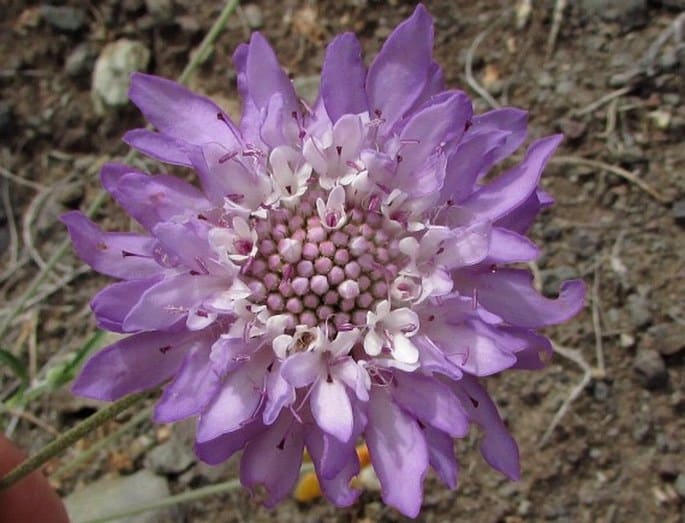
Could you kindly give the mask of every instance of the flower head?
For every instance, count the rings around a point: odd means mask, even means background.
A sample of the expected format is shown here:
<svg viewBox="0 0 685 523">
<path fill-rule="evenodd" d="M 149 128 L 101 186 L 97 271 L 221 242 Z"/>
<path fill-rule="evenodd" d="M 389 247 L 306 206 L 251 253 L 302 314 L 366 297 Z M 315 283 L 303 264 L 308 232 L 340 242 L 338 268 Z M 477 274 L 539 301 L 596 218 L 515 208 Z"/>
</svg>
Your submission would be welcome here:
<svg viewBox="0 0 685 523">
<path fill-rule="evenodd" d="M 125 134 L 126 143 L 158 160 L 195 169 L 201 188 L 167 175 L 150 176 L 125 165 L 109 164 L 102 169 L 102 183 L 119 204 L 147 230 L 144 234 L 104 232 L 77 211 L 63 216 L 78 254 L 97 271 L 121 279 L 96 295 L 91 304 L 101 328 L 130 335 L 90 359 L 73 388 L 77 394 L 108 400 L 169 381 L 154 413 L 160 423 L 198 416 L 196 452 L 206 463 L 220 463 L 242 448 L 240 479 L 246 487 L 265 486 L 272 506 L 293 489 L 306 447 L 327 498 L 341 507 L 352 503 L 358 494 L 349 484 L 360 468 L 354 445 L 362 438 L 367 443 L 385 502 L 414 517 L 420 509 L 423 478 L 430 464 L 451 488 L 458 478 L 452 438 L 464 437 L 473 423 L 485 432 L 480 451 L 491 466 L 512 478 L 519 476 L 518 450 L 478 378 L 511 368 L 538 369 L 551 344 L 534 329 L 570 319 L 583 306 L 584 288 L 580 281 L 565 282 L 557 299 L 543 298 L 533 289 L 529 272 L 506 265 L 535 259 L 539 251 L 524 234 L 550 198 L 538 188 L 538 179 L 561 137 L 553 136 L 532 142 L 520 163 L 486 183 L 482 177 L 520 146 L 526 137 L 526 113 L 509 107 L 476 116 L 464 92 L 444 89 L 440 67 L 431 59 L 433 26 L 422 5 L 391 36 L 366 72 L 358 43 L 352 34 L 339 35 L 327 48 L 318 102 L 310 109 L 299 100 L 265 39 L 257 33 L 233 55 L 245 111 L 238 126 L 214 103 L 168 80 L 142 74 L 133 75 L 130 97 L 157 131 L 138 129 Z"/>
</svg>

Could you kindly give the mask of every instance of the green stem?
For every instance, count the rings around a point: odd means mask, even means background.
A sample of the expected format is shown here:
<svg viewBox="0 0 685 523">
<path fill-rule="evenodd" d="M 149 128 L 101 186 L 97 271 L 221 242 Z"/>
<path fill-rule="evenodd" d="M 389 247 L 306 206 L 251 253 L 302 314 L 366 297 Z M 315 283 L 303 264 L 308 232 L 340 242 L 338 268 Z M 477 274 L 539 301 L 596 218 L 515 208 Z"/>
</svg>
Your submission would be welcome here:
<svg viewBox="0 0 685 523">
<path fill-rule="evenodd" d="M 77 455 L 70 461 L 66 463 L 60 468 L 50 475 L 50 480 L 56 480 L 61 478 L 78 467 L 107 446 L 114 441 L 149 417 L 151 412 L 151 408 L 145 408 L 134 415 L 134 416 L 115 431 L 107 436 L 99 440 L 87 449 Z"/>
<path fill-rule="evenodd" d="M 11 471 L 0 480 L 0 491 L 6 489 L 27 475 L 36 470 L 80 439 L 104 423 L 112 419 L 120 413 L 147 397 L 150 391 L 145 391 L 126 396 L 105 407 L 69 430 L 49 444 L 44 447 L 37 453 L 23 462 Z"/>
<path fill-rule="evenodd" d="M 66 253 L 71 244 L 70 239 L 67 238 L 59 244 L 38 274 L 34 278 L 27 288 L 4 318 L 0 324 L 0 339 L 3 339 L 13 320 L 20 314 L 28 300 L 33 296 L 38 288 L 47 278 L 49 274 Z M 201 63 L 225 26 L 230 16 L 238 5 L 239 0 L 228 0 L 219 16 L 203 40 L 195 54 L 191 58 L 178 79 L 179 83 L 185 83 L 193 72 Z M 108 195 L 105 191 L 101 190 L 96 196 L 86 212 L 87 217 L 92 217 L 99 209 L 106 200 Z M 123 163 L 128 163 L 134 158 L 136 151 L 132 150 L 123 158 Z"/>
<path fill-rule="evenodd" d="M 207 57 L 209 51 L 218 37 L 225 27 L 230 16 L 239 4 L 239 0 L 227 0 L 227 1 L 219 16 L 204 38 L 197 50 L 193 55 L 181 74 L 178 78 L 179 83 L 185 83 L 189 78 L 192 73 Z"/>
</svg>

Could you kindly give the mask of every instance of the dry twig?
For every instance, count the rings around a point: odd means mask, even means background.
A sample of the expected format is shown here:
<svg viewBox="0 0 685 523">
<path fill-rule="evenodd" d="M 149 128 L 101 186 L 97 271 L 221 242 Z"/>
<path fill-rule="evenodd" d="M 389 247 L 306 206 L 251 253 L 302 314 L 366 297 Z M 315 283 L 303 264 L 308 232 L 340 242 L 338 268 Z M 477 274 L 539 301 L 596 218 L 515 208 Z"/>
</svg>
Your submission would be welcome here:
<svg viewBox="0 0 685 523">
<path fill-rule="evenodd" d="M 595 338 L 596 362 L 597 366 L 593 374 L 596 379 L 604 379 L 606 375 L 603 347 L 601 323 L 600 318 L 600 300 L 599 296 L 600 282 L 601 257 L 595 266 L 591 300 L 591 311 L 593 327 Z"/>
<path fill-rule="evenodd" d="M 46 188 L 44 185 L 23 178 L 19 176 L 14 174 L 5 168 L 0 165 L 0 176 L 12 181 L 20 185 L 31 188 L 35 190 L 42 190 Z"/>
<path fill-rule="evenodd" d="M 669 203 L 670 199 L 662 194 L 631 172 L 623 168 L 600 161 L 573 156 L 556 156 L 550 159 L 550 163 L 573 165 L 581 165 L 606 171 L 623 178 L 636 185 L 642 190 L 658 201 L 663 204 Z"/>
<path fill-rule="evenodd" d="M 493 108 L 499 108 L 501 106 L 484 87 L 481 86 L 475 78 L 473 74 L 473 61 L 475 52 L 482 41 L 489 33 L 490 29 L 488 29 L 478 34 L 467 51 L 465 67 L 465 73 L 467 84 L 482 98 Z"/>
<path fill-rule="evenodd" d="M 578 117 L 591 113 L 605 104 L 628 93 L 633 89 L 630 85 L 611 92 L 601 97 L 597 100 L 580 109 L 572 110 L 571 115 Z"/>
<path fill-rule="evenodd" d="M 578 350 L 562 347 L 552 343 L 554 351 L 569 360 L 577 364 L 583 371 L 583 375 L 580 381 L 570 392 L 558 410 L 538 443 L 538 448 L 544 447 L 548 442 L 556 428 L 567 412 L 570 406 L 580 395 L 585 389 L 592 379 L 592 369 Z"/>
<path fill-rule="evenodd" d="M 553 54 L 563 19 L 564 12 L 567 4 L 567 0 L 556 0 L 552 18 L 552 23 L 546 46 L 546 53 L 545 60 L 549 60 Z"/>
<path fill-rule="evenodd" d="M 9 262 L 7 268 L 0 277 L 0 280 L 4 280 L 5 277 L 13 272 L 18 267 L 18 234 L 10 197 L 8 184 L 4 182 L 2 189 L 2 201 L 7 221 L 9 233 L 9 246 L 8 250 L 9 258 Z"/>
</svg>

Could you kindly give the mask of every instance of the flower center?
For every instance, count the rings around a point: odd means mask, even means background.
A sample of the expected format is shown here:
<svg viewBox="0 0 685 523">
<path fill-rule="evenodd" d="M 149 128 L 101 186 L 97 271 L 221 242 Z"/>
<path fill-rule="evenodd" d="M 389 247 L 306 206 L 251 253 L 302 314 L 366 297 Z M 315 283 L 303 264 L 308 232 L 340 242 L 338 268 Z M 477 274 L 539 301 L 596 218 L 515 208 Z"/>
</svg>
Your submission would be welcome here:
<svg viewBox="0 0 685 523">
<path fill-rule="evenodd" d="M 253 227 L 257 236 L 255 256 L 241 270 L 243 280 L 253 292 L 249 300 L 256 305 L 265 305 L 271 315 L 286 314 L 292 317 L 292 324 L 312 327 L 325 325 L 330 339 L 339 331 L 367 325 L 367 312 L 373 310 L 380 301 L 389 299 L 391 287 L 408 259 L 399 249 L 400 236 L 378 210 L 368 211 L 353 203 L 332 211 L 317 212 L 317 207 L 331 194 L 317 187 L 306 191 L 294 208 L 282 207 L 270 210 L 266 219 L 254 218 Z"/>
</svg>

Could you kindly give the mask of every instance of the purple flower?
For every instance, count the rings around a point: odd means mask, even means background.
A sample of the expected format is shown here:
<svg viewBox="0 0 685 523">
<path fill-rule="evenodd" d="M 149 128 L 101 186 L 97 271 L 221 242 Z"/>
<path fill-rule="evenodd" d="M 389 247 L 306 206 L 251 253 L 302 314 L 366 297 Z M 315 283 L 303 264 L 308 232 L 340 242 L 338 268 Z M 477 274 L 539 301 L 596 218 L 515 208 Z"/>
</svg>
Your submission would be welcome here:
<svg viewBox="0 0 685 523">
<path fill-rule="evenodd" d="M 101 328 L 130 335 L 90 358 L 73 388 L 77 394 L 109 401 L 168 381 L 154 414 L 158 423 L 198 416 L 196 453 L 209 464 L 220 463 L 242 448 L 240 478 L 245 487 L 265 486 L 270 507 L 289 494 L 298 478 L 304 449 L 310 453 L 325 496 L 338 506 L 351 505 L 358 495 L 349 482 L 360 471 L 354 445 L 366 441 L 385 502 L 411 517 L 420 511 L 423 479 L 430 465 L 449 487 L 455 487 L 458 474 L 452 439 L 464 437 L 473 423 L 485 431 L 480 448 L 488 464 L 513 479 L 519 478 L 518 450 L 479 379 L 507 369 L 539 369 L 551 351 L 550 342 L 534 330 L 568 320 L 583 307 L 584 287 L 580 281 L 565 282 L 557 299 L 543 298 L 533 288 L 529 272 L 506 265 L 534 260 L 540 251 L 525 235 L 538 212 L 552 202 L 537 186 L 542 170 L 562 138 L 557 135 L 532 142 L 520 163 L 486 183 L 483 177 L 526 139 L 526 112 L 508 107 L 476 116 L 464 92 L 444 89 L 441 69 L 432 59 L 433 25 L 422 5 L 392 33 L 367 72 L 357 39 L 350 33 L 339 36 L 327 47 L 318 102 L 310 109 L 299 100 L 266 40 L 258 33 L 233 54 L 245 108 L 239 127 L 213 102 L 167 80 L 139 73 L 133 76 L 130 97 L 157 131 L 138 129 L 125 134 L 126 143 L 158 160 L 195 169 L 200 179 L 200 189 L 168 175 L 149 176 L 125 165 L 109 164 L 102 169 L 102 183 L 119 204 L 147 230 L 146 234 L 104 232 L 78 211 L 63 216 L 78 255 L 96 270 L 122 280 L 97 293 L 91 304 Z"/>
</svg>

